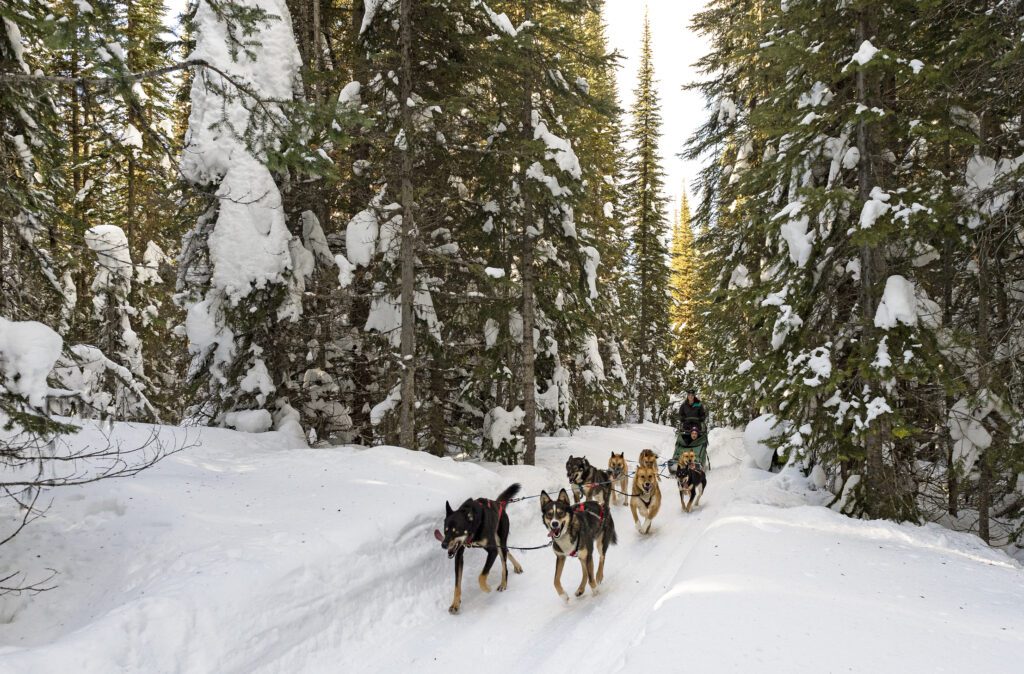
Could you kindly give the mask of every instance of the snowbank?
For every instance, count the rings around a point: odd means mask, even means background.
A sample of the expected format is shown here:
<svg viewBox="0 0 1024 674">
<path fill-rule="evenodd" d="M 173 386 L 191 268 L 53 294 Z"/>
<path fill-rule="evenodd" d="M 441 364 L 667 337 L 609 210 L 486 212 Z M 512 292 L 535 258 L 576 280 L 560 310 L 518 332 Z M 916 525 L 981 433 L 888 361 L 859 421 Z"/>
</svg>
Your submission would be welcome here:
<svg viewBox="0 0 1024 674">
<path fill-rule="evenodd" d="M 768 470 L 771 466 L 772 458 L 775 451 L 768 443 L 772 439 L 777 438 L 783 434 L 784 429 L 778 426 L 778 419 L 773 414 L 765 414 L 751 421 L 746 427 L 743 434 L 743 446 L 747 454 L 753 461 L 756 466 L 763 470 Z"/>
</svg>

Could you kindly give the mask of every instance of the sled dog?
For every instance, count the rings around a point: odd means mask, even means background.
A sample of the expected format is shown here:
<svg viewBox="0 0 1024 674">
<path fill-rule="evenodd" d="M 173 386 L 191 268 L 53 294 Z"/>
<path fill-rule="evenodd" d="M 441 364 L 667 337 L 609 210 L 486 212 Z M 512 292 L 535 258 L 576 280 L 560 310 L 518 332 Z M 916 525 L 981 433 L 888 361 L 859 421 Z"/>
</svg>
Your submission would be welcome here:
<svg viewBox="0 0 1024 674">
<path fill-rule="evenodd" d="M 508 576 L 507 561 L 511 561 L 516 574 L 522 573 L 522 567 L 507 549 L 509 528 L 509 519 L 505 509 L 507 502 L 516 496 L 521 486 L 517 483 L 506 488 L 494 501 L 483 498 L 468 499 L 457 509 L 453 509 L 447 501 L 443 535 L 436 529 L 434 534 L 448 554 L 449 559 L 454 558 L 455 576 L 454 598 L 448 612 L 455 614 L 459 612 L 461 604 L 461 586 L 464 551 L 470 547 L 483 548 L 487 553 L 486 561 L 478 580 L 481 591 L 490 592 L 487 576 L 496 558 L 500 555 L 502 564 L 501 583 L 497 588 L 498 592 L 506 590 Z"/>
<path fill-rule="evenodd" d="M 628 466 L 623 453 L 616 454 L 613 451 L 609 459 L 608 468 L 612 482 L 611 486 L 612 488 L 610 498 L 613 505 L 620 501 L 623 505 L 627 504 L 628 484 Z"/>
<path fill-rule="evenodd" d="M 610 504 L 611 486 L 612 478 L 610 472 L 600 470 L 590 464 L 587 458 L 570 456 L 566 463 L 566 473 L 572 489 L 575 503 L 579 503 L 582 500 L 594 500 L 606 506 Z"/>
<path fill-rule="evenodd" d="M 639 457 L 638 465 L 642 467 L 648 467 L 657 470 L 658 456 L 652 449 L 643 449 Z"/>
<path fill-rule="evenodd" d="M 706 474 L 696 461 L 696 457 L 694 451 L 688 451 L 681 455 L 676 477 L 682 509 L 686 512 L 692 512 L 693 507 L 699 505 L 700 499 L 706 487 Z"/>
<path fill-rule="evenodd" d="M 661 494 L 659 484 L 659 475 L 656 468 L 642 466 L 637 469 L 633 482 L 632 495 L 630 499 L 630 508 L 637 530 L 642 534 L 649 534 L 653 519 L 660 509 L 661 501 Z"/>
<path fill-rule="evenodd" d="M 593 501 L 584 501 L 576 505 L 570 504 L 566 489 L 561 489 L 556 499 L 552 499 L 545 491 L 541 495 L 541 508 L 542 520 L 553 543 L 552 548 L 556 557 L 554 586 L 559 596 L 566 602 L 570 599 L 561 585 L 561 576 L 567 556 L 579 558 L 582 570 L 582 580 L 575 593 L 576 597 L 583 596 L 588 581 L 593 593 L 597 594 L 597 585 L 603 581 L 605 557 L 608 547 L 618 542 L 610 509 L 606 505 Z M 594 571 L 593 556 L 595 547 L 600 556 L 596 576 Z"/>
</svg>

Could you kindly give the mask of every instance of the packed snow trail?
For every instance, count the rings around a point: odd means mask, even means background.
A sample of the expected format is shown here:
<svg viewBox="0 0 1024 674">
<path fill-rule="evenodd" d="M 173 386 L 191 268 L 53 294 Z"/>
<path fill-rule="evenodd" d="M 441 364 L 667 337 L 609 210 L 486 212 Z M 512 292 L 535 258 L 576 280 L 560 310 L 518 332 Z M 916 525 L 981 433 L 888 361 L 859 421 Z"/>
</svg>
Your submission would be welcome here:
<svg viewBox="0 0 1024 674">
<path fill-rule="evenodd" d="M 573 652 L 587 655 L 576 665 L 610 672 L 624 662 L 624 647 L 641 638 L 647 615 L 667 590 L 691 546 L 731 498 L 737 471 L 735 462 L 710 471 L 708 489 L 699 507 L 689 514 L 682 514 L 674 479 L 661 480 L 663 505 L 648 536 L 638 534 L 627 505 L 612 507 L 619 543 L 608 550 L 604 581 L 596 596 L 588 589 L 582 598 L 573 597 L 565 605 L 553 588 L 554 556 L 550 549 L 514 553 L 525 568 L 522 575 L 510 574 L 507 592 L 484 594 L 475 583 L 486 556 L 483 551 L 467 551 L 464 574 L 462 610 L 456 617 L 446 613 L 454 582 L 452 563 L 425 530 L 419 543 L 427 546 L 425 564 L 430 570 L 428 591 L 411 597 L 388 592 L 384 581 L 381 600 L 404 604 L 407 623 L 370 632 L 365 640 L 345 652 L 341 660 L 346 666 L 395 671 L 405 665 L 419 672 L 451 672 L 468 668 L 468 660 L 498 667 L 497 671 L 562 672 L 570 665 L 563 658 Z M 671 456 L 675 437 L 669 428 L 648 425 L 623 429 L 584 429 L 576 437 L 541 439 L 537 465 L 551 475 L 546 481 L 543 471 L 522 471 L 523 494 L 532 495 L 546 488 L 553 495 L 566 484 L 564 464 L 569 455 L 584 456 L 603 469 L 612 450 L 635 460 L 643 448 L 655 448 L 663 461 Z M 510 545 L 540 545 L 547 540 L 537 498 L 509 505 L 511 522 Z M 561 579 L 571 596 L 582 575 L 579 561 L 568 559 Z M 496 562 L 490 577 L 493 588 L 500 572 Z M 402 653 L 400 659 L 389 660 L 388 653 Z M 328 667 L 332 656 L 315 665 Z M 712 456 L 723 463 L 724 451 Z M 509 482 L 517 471 L 509 469 Z"/>
<path fill-rule="evenodd" d="M 483 594 L 475 582 L 486 555 L 477 549 L 467 553 L 461 614 L 449 616 L 454 567 L 431 533 L 442 525 L 445 499 L 457 506 L 467 497 L 493 497 L 512 482 L 522 482 L 524 496 L 566 486 L 564 463 L 569 454 L 584 455 L 602 467 L 613 450 L 633 459 L 648 446 L 667 459 L 673 444 L 672 429 L 649 424 L 610 429 L 583 427 L 573 437 L 540 439 L 537 467 L 458 462 L 392 447 L 292 449 L 288 434 L 114 424 L 112 439 L 133 446 L 157 430 L 165 440 L 185 437 L 202 442 L 132 479 L 104 481 L 60 492 L 48 514 L 4 547 L 3 565 L 37 578 L 51 566 L 60 573 L 57 588 L 40 596 L 0 598 L 0 672 L 155 673 L 434 672 L 695 671 L 892 671 L 1017 671 L 1024 646 L 1024 576 L 1018 563 L 972 537 L 944 529 L 852 520 L 815 505 L 829 499 L 794 469 L 775 474 L 755 468 L 735 430 L 712 431 L 707 492 L 695 512 L 683 515 L 672 479 L 662 481 L 663 507 L 649 536 L 638 535 L 626 506 L 612 508 L 620 543 L 609 550 L 601 592 L 563 603 L 552 586 L 554 556 L 549 549 L 516 553 L 526 573 L 511 575 L 507 592 Z M 537 499 L 510 504 L 512 546 L 546 543 Z M 105 443 L 108 430 L 88 423 L 71 441 L 80 445 Z M 581 578 L 578 561 L 568 560 L 562 581 L 571 594 Z M 494 567 L 489 580 L 496 587 L 500 571 Z"/>
</svg>

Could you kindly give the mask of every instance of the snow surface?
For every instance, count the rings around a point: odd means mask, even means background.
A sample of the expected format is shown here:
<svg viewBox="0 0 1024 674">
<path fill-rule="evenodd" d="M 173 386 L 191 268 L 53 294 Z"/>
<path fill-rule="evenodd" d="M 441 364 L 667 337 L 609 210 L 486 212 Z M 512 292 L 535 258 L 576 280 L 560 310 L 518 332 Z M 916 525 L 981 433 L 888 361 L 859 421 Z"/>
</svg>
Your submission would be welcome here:
<svg viewBox="0 0 1024 674">
<path fill-rule="evenodd" d="M 771 440 L 784 434 L 785 429 L 779 425 L 778 419 L 773 414 L 764 414 L 749 422 L 743 431 L 743 447 L 755 466 L 762 470 L 769 470 L 775 450 L 767 444 Z"/>
<path fill-rule="evenodd" d="M 44 405 L 48 389 L 46 380 L 63 348 L 63 339 L 47 325 L 33 321 L 11 321 L 0 316 L 0 373 L 2 384 L 0 391 L 5 390 L 25 397 L 32 406 L 40 408 Z"/>
<path fill-rule="evenodd" d="M 522 482 L 525 496 L 565 485 L 564 462 L 570 453 L 604 466 L 612 449 L 633 459 L 648 446 L 667 459 L 674 441 L 671 428 L 646 424 L 610 429 L 584 427 L 571 437 L 539 439 L 537 467 L 458 462 L 392 447 L 290 449 L 291 438 L 278 432 L 251 435 L 220 429 L 159 428 L 163 436 L 203 442 L 133 479 L 93 483 L 75 491 L 57 492 L 53 509 L 5 547 L 4 562 L 33 574 L 51 565 L 60 572 L 57 589 L 33 598 L 5 596 L 0 637 L 0 673 L 40 672 L 426 672 L 515 671 L 563 674 L 580 653 L 588 671 L 693 672 L 965 671 L 1017 672 L 1024 641 L 1024 571 L 1007 556 L 984 546 L 977 538 L 936 527 L 852 520 L 817 505 L 831 496 L 792 470 L 775 475 L 746 465 L 739 431 L 712 430 L 708 491 L 693 514 L 681 514 L 671 482 L 661 482 L 665 501 L 650 536 L 638 535 L 624 506 L 612 509 L 620 542 L 610 550 L 601 592 L 562 604 L 551 585 L 554 558 L 549 550 L 515 553 L 526 573 L 510 576 L 508 592 L 484 595 L 474 582 L 485 555 L 476 549 L 466 554 L 462 614 L 449 616 L 453 567 L 430 533 L 442 524 L 445 499 L 456 505 L 469 496 L 493 497 L 512 481 Z M 546 541 L 536 499 L 509 505 L 513 545 L 538 545 Z M 148 435 L 152 426 L 117 423 L 114 438 L 130 443 Z M 579 565 L 570 560 L 562 579 L 567 588 L 579 581 Z M 87 425 L 80 442 L 98 441 L 100 430 Z"/>
<path fill-rule="evenodd" d="M 891 209 L 889 202 L 891 196 L 876 185 L 871 191 L 868 199 L 863 206 L 859 221 L 860 227 L 863 229 L 871 228 L 879 218 Z M 859 160 L 859 150 L 854 164 Z"/>
<path fill-rule="evenodd" d="M 895 327 L 900 323 L 910 326 L 917 326 L 918 316 L 918 306 L 915 283 L 900 275 L 893 275 L 887 278 L 883 296 L 876 310 L 874 321 L 875 326 L 884 329 L 890 329 Z"/>
<path fill-rule="evenodd" d="M 864 40 L 855 54 L 851 58 L 851 62 L 855 62 L 862 66 L 869 62 L 879 50 L 868 40 Z"/>
</svg>

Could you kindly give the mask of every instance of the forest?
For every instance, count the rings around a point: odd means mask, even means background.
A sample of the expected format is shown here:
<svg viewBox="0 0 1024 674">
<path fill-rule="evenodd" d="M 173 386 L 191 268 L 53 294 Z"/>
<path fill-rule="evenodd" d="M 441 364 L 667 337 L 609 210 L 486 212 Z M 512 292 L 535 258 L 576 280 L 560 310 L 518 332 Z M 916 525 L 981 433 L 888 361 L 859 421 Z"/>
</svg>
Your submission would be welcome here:
<svg viewBox="0 0 1024 674">
<path fill-rule="evenodd" d="M 8 433 L 0 458 L 11 475 L 4 492 L 24 507 L 36 488 L 92 479 L 87 467 L 59 479 L 43 477 L 53 439 L 69 432 L 69 418 L 286 432 L 308 446 L 387 445 L 484 461 L 535 464 L 538 436 L 566 437 L 581 427 L 676 421 L 674 407 L 690 387 L 707 399 L 715 426 L 762 425 L 772 440 L 774 466 L 795 465 L 822 483 L 845 514 L 912 522 L 935 521 L 1001 546 L 1019 541 L 1024 513 L 1024 451 L 1021 446 L 1024 170 L 1024 26 L 1015 0 L 811 1 L 711 0 L 693 21 L 712 46 L 700 62 L 703 125 L 682 153 L 705 166 L 679 205 L 665 197 L 658 84 L 646 26 L 637 88 L 628 102 L 615 93 L 619 56 L 609 48 L 600 0 L 190 0 L 176 13 L 162 0 L 6 0 L 0 11 L 0 311 L 0 405 Z"/>
</svg>

